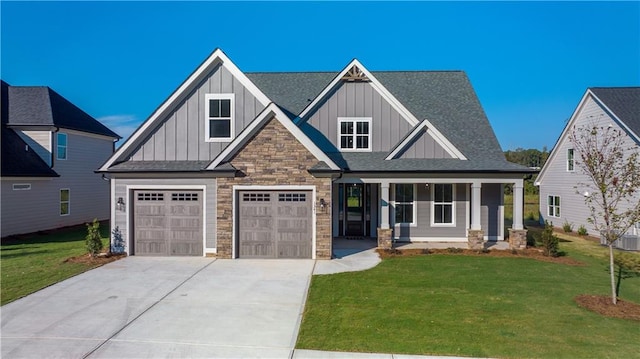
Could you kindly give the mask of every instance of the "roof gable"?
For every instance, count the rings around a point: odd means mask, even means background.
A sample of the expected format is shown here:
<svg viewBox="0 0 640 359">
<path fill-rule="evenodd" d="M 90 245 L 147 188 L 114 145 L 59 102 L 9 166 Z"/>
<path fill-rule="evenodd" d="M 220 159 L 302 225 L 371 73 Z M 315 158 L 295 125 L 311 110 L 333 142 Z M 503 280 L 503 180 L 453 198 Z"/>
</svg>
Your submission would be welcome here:
<svg viewBox="0 0 640 359">
<path fill-rule="evenodd" d="M 422 152 L 428 153 L 432 151 L 433 155 L 426 157 L 418 156 L 415 158 L 453 158 L 466 160 L 466 157 L 459 151 L 436 129 L 430 126 L 428 121 L 424 120 L 413 128 L 402 141 L 401 141 L 390 151 L 385 160 L 391 160 L 397 158 L 403 157 L 406 152 L 413 147 L 421 143 L 424 148 L 426 142 L 430 142 L 433 149 L 424 149 Z M 437 155 L 436 152 L 443 152 L 442 155 Z"/>
<path fill-rule="evenodd" d="M 47 165 L 43 159 L 30 147 L 20 137 L 16 132 L 8 128 L 3 128 L 1 132 L 1 175 L 4 177 L 60 177 L 57 173 Z"/>
<path fill-rule="evenodd" d="M 258 102 L 265 106 L 271 102 L 269 99 L 220 49 L 215 49 L 208 57 L 149 117 L 129 138 L 101 167 L 98 171 L 107 171 L 113 164 L 127 156 L 142 144 L 147 136 L 152 132 L 160 121 L 185 99 L 189 94 L 212 70 L 218 66 L 222 66 L 226 69 L 256 98 Z"/>
<path fill-rule="evenodd" d="M 215 170 L 218 166 L 222 165 L 228 161 L 256 134 L 261 130 L 268 120 L 274 118 L 278 121 L 311 153 L 321 162 L 325 162 L 331 170 L 339 170 L 339 167 L 305 135 L 299 127 L 295 125 L 285 113 L 275 104 L 271 103 L 257 116 L 255 120 L 226 147 L 206 168 L 206 170 Z"/>
<path fill-rule="evenodd" d="M 615 88 L 611 87 L 605 88 L 601 87 L 589 88 L 590 92 L 617 118 L 622 126 L 635 135 L 636 139 L 640 141 L 640 87 L 623 87 Z"/>
</svg>

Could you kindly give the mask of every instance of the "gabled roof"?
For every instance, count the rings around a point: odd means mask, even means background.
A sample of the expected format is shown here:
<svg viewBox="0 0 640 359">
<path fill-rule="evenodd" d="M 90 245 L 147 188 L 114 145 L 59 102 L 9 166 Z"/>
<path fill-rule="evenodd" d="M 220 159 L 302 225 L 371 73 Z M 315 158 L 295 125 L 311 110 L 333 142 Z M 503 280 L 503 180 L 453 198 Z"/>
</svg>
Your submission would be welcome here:
<svg viewBox="0 0 640 359">
<path fill-rule="evenodd" d="M 207 76 L 210 71 L 216 66 L 221 65 L 225 67 L 240 83 L 252 93 L 259 102 L 265 106 L 272 101 L 257 87 L 253 83 L 224 53 L 221 49 L 216 48 L 177 89 L 159 106 L 127 140 L 101 167 L 98 171 L 107 171 L 114 163 L 143 140 L 148 132 L 153 130 L 158 121 L 162 121 L 165 115 L 171 111 L 189 92 L 190 89 L 197 85 L 200 80 Z"/>
<path fill-rule="evenodd" d="M 85 112 L 50 88 L 45 86 L 8 86 L 7 98 L 8 102 L 8 112 L 5 124 L 11 127 L 23 126 L 28 127 L 56 127 L 107 136 L 116 139 L 121 137 Z"/>
<path fill-rule="evenodd" d="M 631 137 L 640 145 L 640 87 L 594 87 L 587 89 L 555 144 L 545 164 L 542 168 L 535 184 L 539 185 L 547 171 L 547 169 L 557 154 L 557 149 L 560 143 L 568 136 L 568 132 L 577 119 L 583 106 L 588 98 L 592 98 L 610 114 L 613 120 L 619 124 L 621 128 L 626 129 Z"/>
<path fill-rule="evenodd" d="M 425 120 L 418 124 L 394 147 L 385 158 L 385 160 L 391 160 L 408 148 L 412 142 L 425 133 L 430 134 L 434 139 L 451 157 L 462 160 L 466 160 L 466 157 L 454 147 L 451 144 L 441 133 L 434 128 L 430 127 L 428 121 Z"/>
<path fill-rule="evenodd" d="M 252 123 L 239 134 L 206 168 L 208 170 L 214 170 L 223 165 L 233 157 L 254 135 L 260 131 L 265 123 L 273 117 L 278 121 L 311 153 L 321 162 L 324 162 L 332 170 L 339 170 L 339 167 L 304 134 L 302 130 L 275 104 L 271 103 L 259 114 L 255 118 Z"/>
</svg>

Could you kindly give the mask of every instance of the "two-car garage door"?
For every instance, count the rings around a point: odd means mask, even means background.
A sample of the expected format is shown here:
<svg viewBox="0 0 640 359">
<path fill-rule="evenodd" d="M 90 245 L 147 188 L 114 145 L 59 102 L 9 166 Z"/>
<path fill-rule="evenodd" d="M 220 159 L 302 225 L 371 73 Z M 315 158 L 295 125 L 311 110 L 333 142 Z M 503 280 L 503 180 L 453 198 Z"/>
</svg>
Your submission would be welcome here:
<svg viewBox="0 0 640 359">
<path fill-rule="evenodd" d="M 310 191 L 240 191 L 237 198 L 238 206 L 238 254 L 240 258 L 312 258 L 312 209 L 312 196 Z"/>
</svg>

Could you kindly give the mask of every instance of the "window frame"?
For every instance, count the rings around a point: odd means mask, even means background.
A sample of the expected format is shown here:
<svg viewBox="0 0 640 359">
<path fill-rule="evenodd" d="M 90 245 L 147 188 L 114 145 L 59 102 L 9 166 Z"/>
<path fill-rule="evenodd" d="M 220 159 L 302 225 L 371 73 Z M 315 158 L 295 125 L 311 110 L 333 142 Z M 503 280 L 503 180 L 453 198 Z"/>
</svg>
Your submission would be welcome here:
<svg viewBox="0 0 640 359">
<path fill-rule="evenodd" d="M 560 218 L 561 213 L 561 196 L 550 194 L 548 195 L 547 196 L 547 214 L 549 217 Z"/>
<path fill-rule="evenodd" d="M 70 189 L 68 188 L 61 188 L 59 191 L 59 204 L 60 216 L 66 216 L 70 215 L 70 201 L 71 203 Z M 62 195 L 63 191 L 67 191 L 67 200 L 65 201 L 63 200 Z M 67 207 L 67 209 L 66 213 L 63 213 L 62 208 L 63 203 L 66 203 Z"/>
<path fill-rule="evenodd" d="M 456 183 L 435 183 L 430 185 L 431 189 L 431 203 L 430 207 L 431 211 L 430 217 L 431 223 L 431 227 L 456 227 Z M 436 223 L 435 219 L 436 205 L 451 205 L 451 223 Z M 451 185 L 451 202 L 436 202 L 435 196 L 435 192 L 436 186 L 441 185 Z"/>
<path fill-rule="evenodd" d="M 372 117 L 338 117 L 337 130 L 337 138 L 336 147 L 342 152 L 372 152 Z M 367 142 L 368 146 L 367 148 L 357 148 L 357 137 L 362 135 L 357 133 L 357 122 L 363 122 L 368 124 Z M 342 136 L 351 136 L 353 141 L 353 148 L 341 148 L 341 140 Z M 353 122 L 353 132 L 350 134 L 341 134 L 342 124 L 347 122 Z"/>
<path fill-rule="evenodd" d="M 68 158 L 68 137 L 67 133 L 62 132 L 58 132 L 56 138 L 56 159 L 59 160 L 67 160 Z M 64 148 L 64 157 L 60 157 L 60 147 Z M 60 138 L 64 136 L 64 145 L 60 145 Z"/>
<path fill-rule="evenodd" d="M 15 191 L 20 191 L 31 190 L 31 183 L 13 183 L 12 186 L 12 190 Z"/>
<path fill-rule="evenodd" d="M 573 148 L 568 148 L 566 154 L 567 152 L 566 163 L 566 170 L 569 172 L 574 172 L 575 170 L 575 152 Z"/>
<path fill-rule="evenodd" d="M 205 94 L 205 111 L 204 115 L 205 119 L 205 130 L 204 134 L 205 138 L 205 142 L 229 142 L 233 140 L 235 136 L 235 95 L 232 93 L 218 93 L 214 94 Z M 230 126 L 229 137 L 210 137 L 210 133 L 211 121 L 219 121 L 226 120 L 226 118 L 220 117 L 221 118 L 210 117 L 209 114 L 211 100 L 230 100 Z"/>
<path fill-rule="evenodd" d="M 408 226 L 413 227 L 417 227 L 417 184 L 407 183 L 393 183 L 393 189 L 392 193 L 393 197 L 391 202 L 393 211 L 392 216 L 394 226 L 410 225 Z M 413 209 L 412 210 L 412 222 L 396 222 L 396 209 L 398 204 L 411 204 Z M 401 202 L 397 200 L 397 185 L 411 185 L 413 193 L 413 200 L 410 202 Z"/>
</svg>

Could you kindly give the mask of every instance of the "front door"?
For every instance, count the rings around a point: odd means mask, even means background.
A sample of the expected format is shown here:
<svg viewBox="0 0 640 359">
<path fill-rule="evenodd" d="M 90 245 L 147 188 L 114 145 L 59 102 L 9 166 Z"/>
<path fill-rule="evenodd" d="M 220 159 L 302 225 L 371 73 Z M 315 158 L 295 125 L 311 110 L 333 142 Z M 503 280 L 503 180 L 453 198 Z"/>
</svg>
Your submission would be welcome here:
<svg viewBox="0 0 640 359">
<path fill-rule="evenodd" d="M 349 184 L 345 186 L 346 222 L 345 231 L 345 235 L 350 236 L 364 236 L 364 192 L 363 184 Z"/>
</svg>

